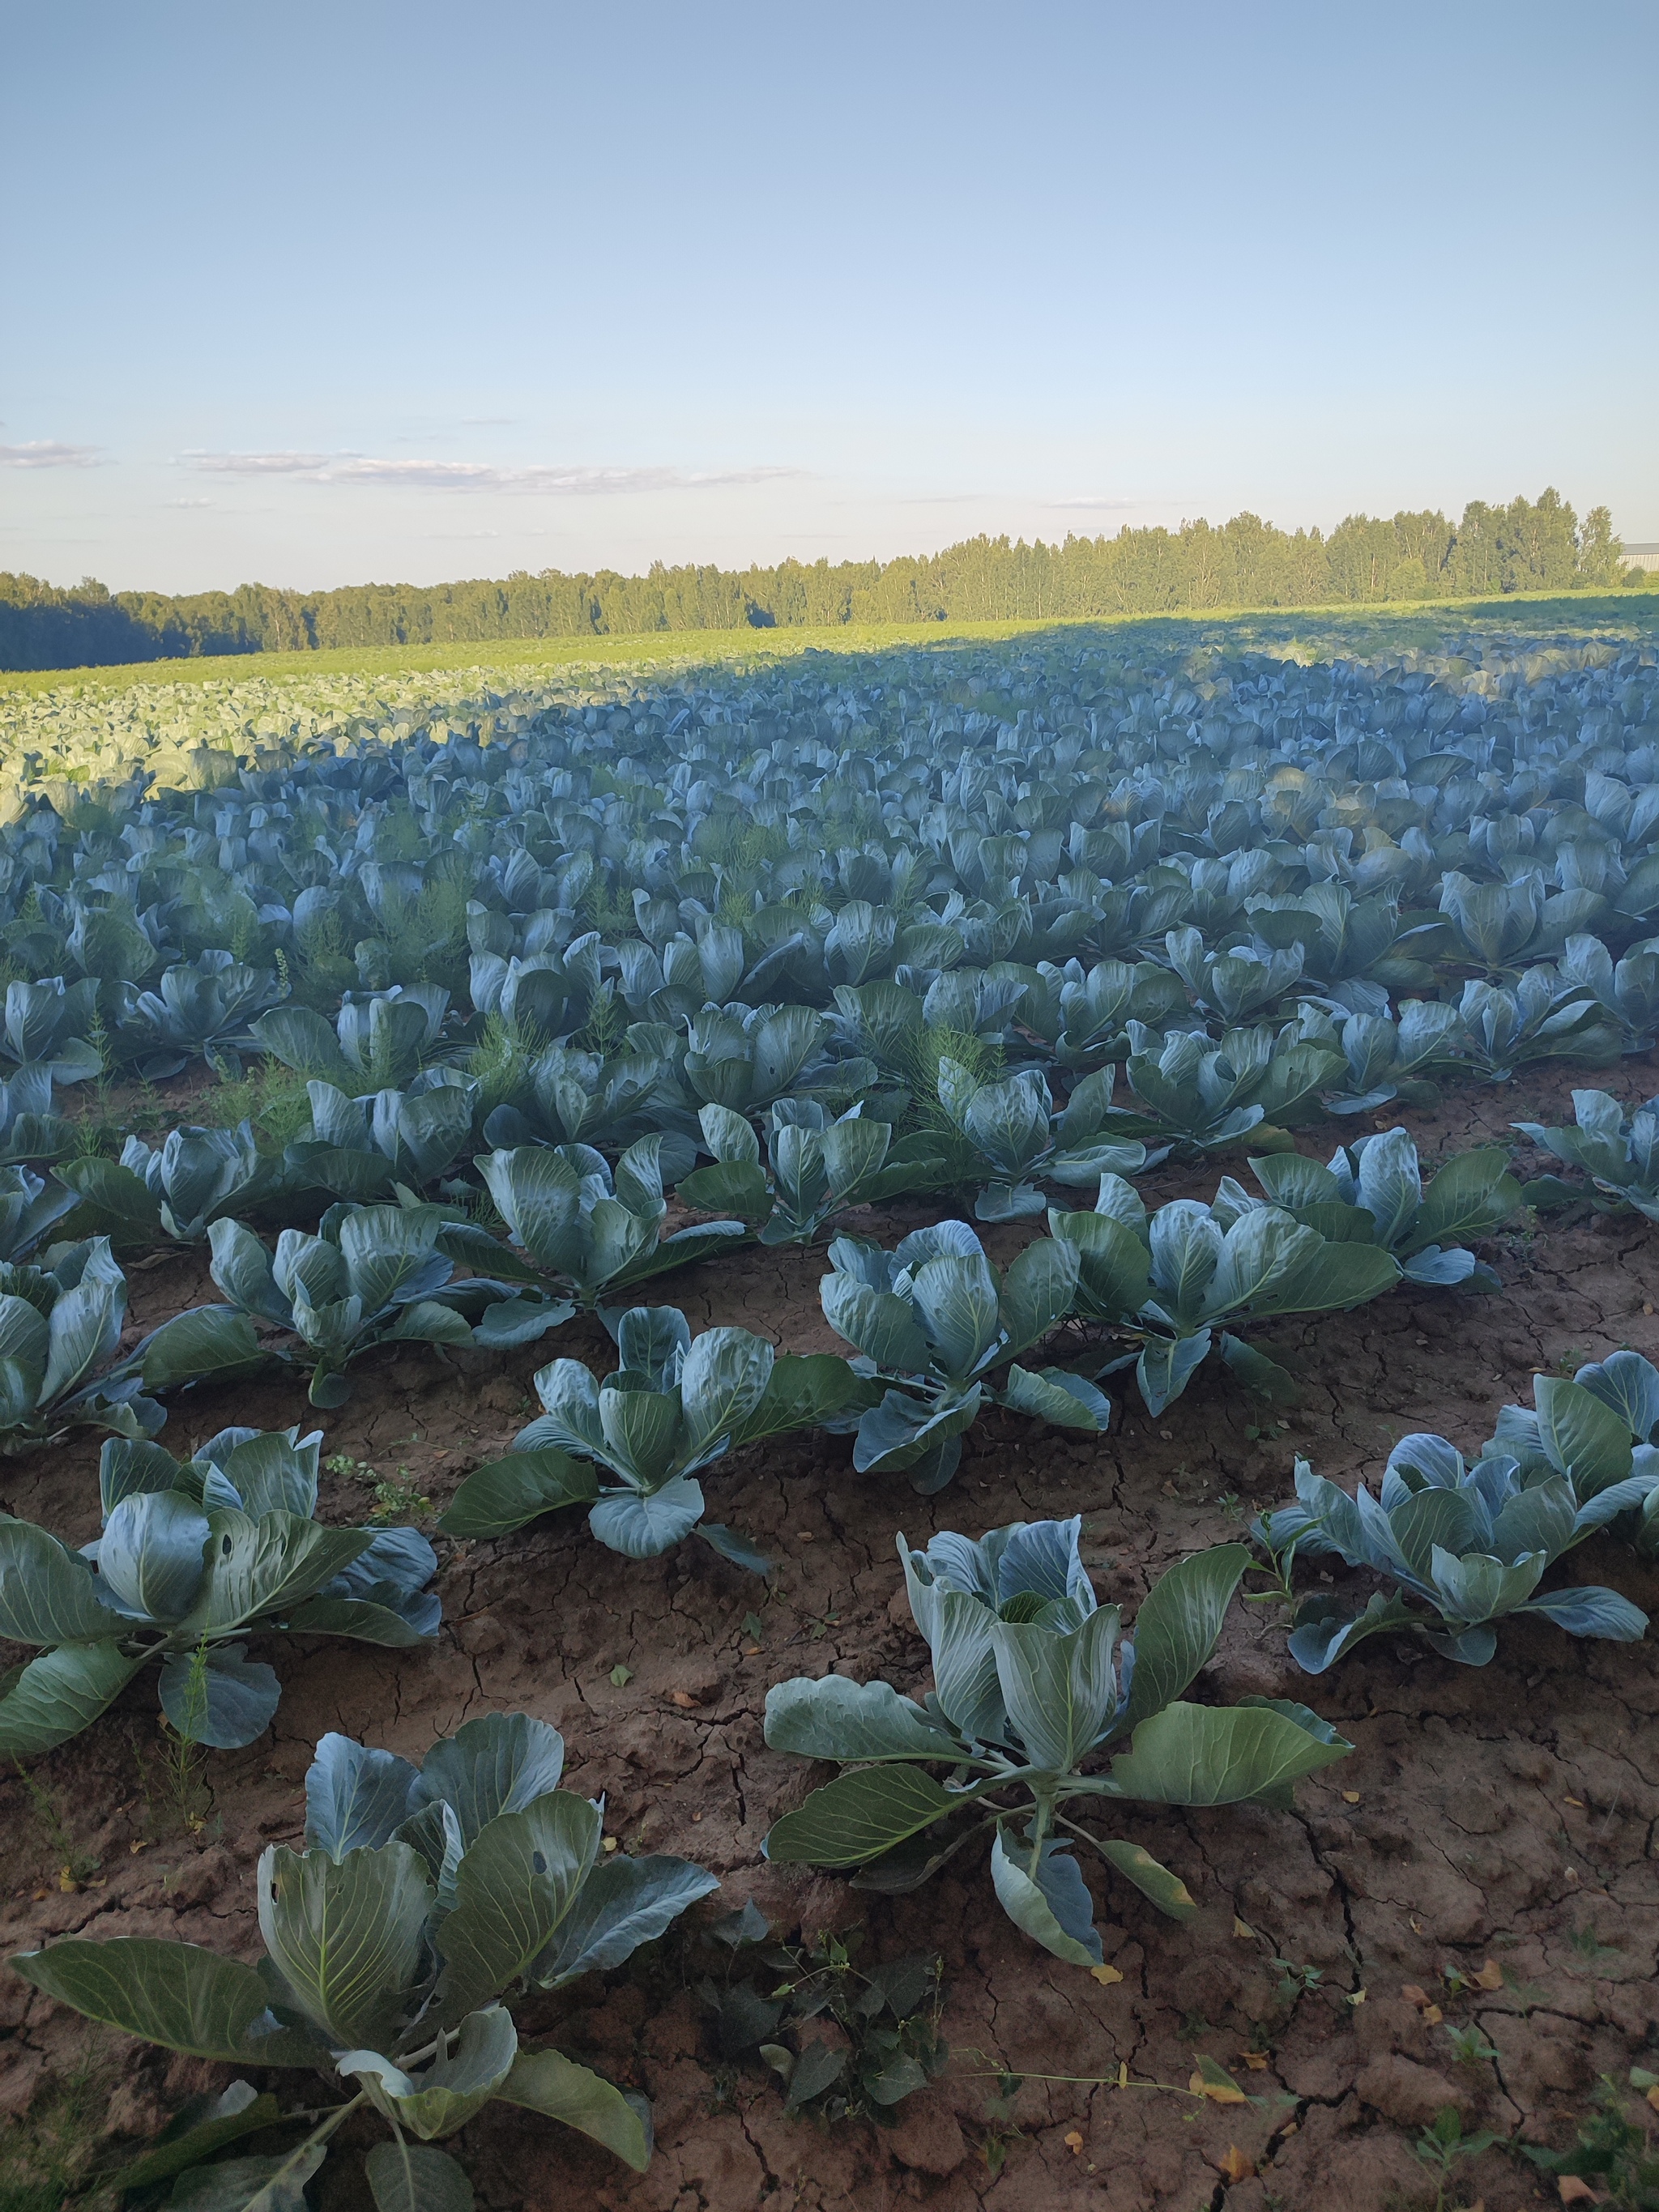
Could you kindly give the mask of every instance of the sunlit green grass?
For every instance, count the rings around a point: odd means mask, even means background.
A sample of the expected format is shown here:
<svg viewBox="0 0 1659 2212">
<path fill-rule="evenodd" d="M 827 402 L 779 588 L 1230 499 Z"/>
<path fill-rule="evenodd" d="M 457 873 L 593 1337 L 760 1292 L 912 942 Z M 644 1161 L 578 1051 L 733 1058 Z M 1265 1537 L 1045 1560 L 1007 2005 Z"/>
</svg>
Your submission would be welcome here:
<svg viewBox="0 0 1659 2212">
<path fill-rule="evenodd" d="M 204 685 L 343 675 L 395 677 L 449 671 L 499 671 L 519 677 L 586 667 L 608 671 L 670 663 L 690 667 L 754 665 L 810 652 L 854 658 L 888 649 L 1073 635 L 1164 649 L 1204 640 L 1249 649 L 1291 647 L 1320 656 L 1437 647 L 1462 633 L 1521 633 L 1545 643 L 1559 637 L 1659 641 L 1659 590 L 1629 590 L 1609 594 L 1518 594 L 1481 599 L 1243 611 L 1208 610 L 1059 622 L 1049 619 L 653 633 L 636 636 L 556 638 L 191 658 L 82 670 L 0 672 L 0 694 L 38 694 L 66 689 L 101 693 L 152 685 Z"/>
</svg>

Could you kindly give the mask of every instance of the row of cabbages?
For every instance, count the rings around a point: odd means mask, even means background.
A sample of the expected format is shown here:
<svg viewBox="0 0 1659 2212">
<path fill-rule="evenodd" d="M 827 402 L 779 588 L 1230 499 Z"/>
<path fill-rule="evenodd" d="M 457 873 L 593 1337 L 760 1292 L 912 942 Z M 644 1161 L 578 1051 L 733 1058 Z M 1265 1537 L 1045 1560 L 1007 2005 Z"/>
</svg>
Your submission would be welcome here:
<svg viewBox="0 0 1659 2212">
<path fill-rule="evenodd" d="M 938 653 L 854 684 L 803 668 L 695 688 L 672 684 L 605 708 L 544 700 L 533 712 L 492 716 L 488 744 L 448 729 L 333 750 L 270 748 L 216 792 L 125 791 L 30 806 L 7 828 L 0 865 L 0 937 L 22 979 L 93 981 L 100 1058 L 161 1069 L 206 1048 L 226 1049 L 289 990 L 331 1015 L 343 990 L 440 981 L 476 1021 L 512 995 L 553 1039 L 575 1030 L 597 980 L 633 1020 L 681 1024 L 708 1006 L 830 1005 L 834 989 L 891 979 L 923 1002 L 944 977 L 954 1027 L 976 983 L 1024 986 L 1000 1012 L 1064 1066 L 1097 1059 L 1126 1033 L 1097 1019 L 1085 980 L 1103 959 L 1154 964 L 1146 1003 L 1232 1024 L 1322 993 L 1349 1015 L 1538 968 L 1553 1011 L 1593 1002 L 1601 1050 L 1650 1031 L 1651 956 L 1619 981 L 1617 964 L 1659 915 L 1659 684 L 1650 652 L 1635 650 L 1529 681 L 1448 664 L 1406 671 L 1202 655 L 1158 667 L 1077 647 L 1020 655 Z M 89 1012 L 65 1033 L 88 1045 Z"/>
<path fill-rule="evenodd" d="M 693 1333 L 677 1309 L 600 1303 L 708 1244 L 713 1228 L 658 1241 L 663 1200 L 651 1177 L 654 1139 L 624 1154 L 614 1191 L 597 1153 L 586 1164 L 546 1148 L 496 1155 L 484 1169 L 520 1242 L 507 1247 L 439 1206 L 336 1206 L 315 1237 L 285 1231 L 274 1255 L 240 1223 L 215 1224 L 213 1273 L 231 1303 L 183 1313 L 114 1363 L 125 1287 L 103 1239 L 49 1249 L 41 1266 L 8 1263 L 0 1302 L 14 1448 L 82 1421 L 114 1430 L 101 1463 L 105 1537 L 81 1558 L 27 1523 L 0 1521 L 0 1636 L 52 1647 L 0 1696 L 0 1753 L 24 1757 L 64 1740 L 106 1708 L 149 1658 L 161 1658 L 162 1707 L 181 1735 L 222 1746 L 249 1742 L 269 1724 L 278 1692 L 270 1668 L 246 1660 L 246 1634 L 270 1626 L 409 1644 L 436 1631 L 431 1547 L 412 1530 L 326 1529 L 315 1522 L 317 1440 L 228 1431 L 182 1467 L 150 1439 L 165 1416 L 150 1391 L 282 1358 L 313 1365 L 313 1402 L 340 1403 L 348 1360 L 375 1343 L 524 1343 L 596 1309 L 617 1342 L 618 1368 L 602 1381 L 580 1360 L 556 1358 L 535 1377 L 543 1410 L 502 1457 L 468 1475 L 441 1524 L 454 1537 L 502 1537 L 558 1508 L 583 1504 L 594 1537 L 629 1558 L 653 1557 L 696 1534 L 727 1560 L 763 1574 L 769 1564 L 743 1535 L 706 1518 L 702 1477 L 731 1451 L 811 1426 L 854 1433 L 854 1467 L 874 1475 L 902 1472 L 925 1494 L 949 1483 L 967 1430 L 990 1403 L 1065 1427 L 1100 1432 L 1111 1413 L 1099 1381 L 1130 1364 L 1153 1412 L 1179 1393 L 1212 1346 L 1249 1386 L 1273 1400 L 1294 1395 L 1292 1378 L 1228 1324 L 1353 1306 L 1406 1278 L 1427 1286 L 1471 1280 L 1479 1263 L 1454 1240 L 1499 1219 L 1516 1197 L 1500 1153 L 1462 1155 L 1422 1191 L 1408 1138 L 1397 1130 L 1338 1156 L 1352 1181 L 1291 1154 L 1254 1164 L 1277 1198 L 1255 1198 L 1230 1177 L 1210 1205 L 1176 1200 L 1148 1214 L 1128 1183 L 1108 1174 L 1095 1212 L 1061 1213 L 1000 1273 L 963 1221 L 915 1231 L 892 1250 L 848 1236 L 831 1243 L 823 1310 L 857 1356 L 788 1355 L 742 1328 Z M 1443 1440 L 1410 1438 L 1390 1459 L 1380 1506 L 1298 1470 L 1298 1503 L 1259 1525 L 1286 1594 L 1296 1554 L 1330 1551 L 1391 1576 L 1399 1587 L 1352 1618 L 1328 1596 L 1299 1607 L 1291 1651 L 1313 1671 L 1377 1629 L 1422 1630 L 1447 1656 L 1477 1662 L 1492 1656 L 1493 1620 L 1532 1610 L 1577 1632 L 1629 1639 L 1646 1619 L 1608 1590 L 1536 1591 L 1544 1571 L 1595 1530 L 1617 1522 L 1648 1557 L 1659 1551 L 1659 1374 L 1632 1352 L 1562 1379 L 1538 1377 L 1535 1411 L 1510 1408 L 1472 1470 Z M 487 1255 L 511 1277 L 453 1274 Z M 1069 1364 L 1022 1364 L 1041 1346 L 1068 1354 Z"/>
<path fill-rule="evenodd" d="M 1516 1126 L 1590 1181 L 1516 1182 L 1503 1150 L 1455 1155 L 1425 1180 L 1403 1127 L 1303 1157 L 1288 1126 L 1413 1100 L 1448 1073 L 1498 1079 L 1545 1055 L 1608 1065 L 1659 1031 L 1659 682 L 1650 656 L 1607 653 L 1538 666 L 1370 670 L 1197 656 L 1171 671 L 1065 652 L 915 656 L 896 682 L 788 675 L 491 717 L 488 731 L 269 752 L 216 790 L 26 810 L 0 853 L 0 927 L 9 963 L 0 1098 L 0 1432 L 13 1449 L 101 1425 L 100 1535 L 78 1550 L 33 1524 L 0 1517 L 0 1635 L 39 1653 L 0 1685 L 0 1755 L 28 1759 L 76 1735 L 148 1674 L 177 1737 L 230 1749 L 270 1725 L 281 1686 L 256 1645 L 321 1632 L 416 1651 L 440 1627 L 434 1547 L 414 1528 L 330 1528 L 317 1520 L 319 1436 L 228 1429 L 179 1462 L 156 1443 L 167 1391 L 284 1362 L 336 1407 L 354 1358 L 385 1343 L 522 1346 L 596 1313 L 617 1346 L 614 1372 L 556 1357 L 534 1378 L 542 1408 L 505 1456 L 469 1474 L 440 1524 L 445 1539 L 501 1539 L 574 1504 L 602 1544 L 642 1559 L 699 1535 L 728 1563 L 766 1570 L 748 1537 L 705 1516 L 705 1485 L 732 1452 L 791 1431 L 850 1432 L 855 1468 L 938 1492 L 985 1406 L 1098 1433 L 1117 1371 L 1159 1413 L 1211 1355 L 1269 1402 L 1296 1386 L 1247 1333 L 1263 1321 L 1495 1281 L 1470 1248 L 1521 1206 L 1579 1194 L 1659 1217 L 1659 1111 L 1578 1091 L 1575 1128 Z M 1352 1747 L 1293 1699 L 1189 1700 L 1246 1574 L 1287 1609 L 1290 1653 L 1312 1675 L 1379 1632 L 1480 1665 L 1510 1615 L 1628 1642 L 1647 1620 L 1617 1591 L 1544 1576 L 1598 1529 L 1659 1554 L 1659 1370 L 1623 1351 L 1507 1407 L 1472 1464 L 1444 1437 L 1407 1436 L 1356 1498 L 1298 1463 L 1295 1497 L 1232 1543 L 1180 1559 L 1123 1623 L 1096 1598 L 1074 1520 L 898 1542 L 911 1608 L 933 1660 L 925 1697 L 833 1673 L 770 1691 L 767 1741 L 843 1771 L 772 1825 L 768 1852 L 901 1893 L 979 1838 L 1003 1910 L 1054 1957 L 1106 1973 L 1080 1847 L 1177 1918 L 1196 1909 L 1179 1872 L 1102 1826 L 1110 1803 L 1287 1806 L 1295 1784 Z M 563 1745 L 543 1722 L 495 1714 L 411 1761 L 328 1736 L 307 1779 L 306 1847 L 260 1863 L 261 1971 L 193 1945 L 71 1939 L 15 1962 L 42 1991 L 121 2029 L 212 2060 L 321 2071 L 345 2093 L 274 2155 L 243 2148 L 283 2110 L 241 2082 L 126 2175 L 238 2206 L 296 2201 L 346 2116 L 370 2106 L 391 2131 L 364 2163 L 380 2212 L 465 2212 L 471 2185 L 438 2142 L 495 2098 L 568 2122 L 638 2167 L 651 2156 L 648 2112 L 556 2049 L 521 2046 L 509 2001 L 617 1965 L 717 1884 L 697 1865 L 607 1851 L 602 1808 L 562 1786 Z M 302 1127 L 183 1127 L 112 1159 L 85 1153 L 53 1091 L 131 1066 L 151 1080 L 257 1050 L 306 1079 Z M 690 1260 L 830 1233 L 823 1311 L 853 1356 L 800 1356 L 638 1301 L 647 1283 Z M 122 1249 L 206 1238 L 222 1303 L 179 1314 L 122 1354 Z M 880 1245 L 836 1217 L 910 1193 L 956 1198 L 981 1222 L 1047 1221 L 1003 1269 L 961 1218 Z M 1164 1158 L 1243 1154 L 1211 1199 L 1146 1206 L 1133 1181 Z"/>
</svg>

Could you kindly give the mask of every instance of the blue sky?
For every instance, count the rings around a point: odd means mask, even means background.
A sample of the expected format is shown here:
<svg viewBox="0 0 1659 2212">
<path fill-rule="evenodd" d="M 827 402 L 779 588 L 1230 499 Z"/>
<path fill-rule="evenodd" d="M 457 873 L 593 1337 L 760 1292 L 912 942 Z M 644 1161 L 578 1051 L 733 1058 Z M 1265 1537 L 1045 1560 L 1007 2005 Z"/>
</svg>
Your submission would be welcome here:
<svg viewBox="0 0 1659 2212">
<path fill-rule="evenodd" d="M 1048 537 L 1249 508 L 1285 526 L 1558 487 L 1581 508 L 1605 501 L 1627 538 L 1659 538 L 1659 185 L 1653 122 L 1659 11 L 1650 0 L 1137 5 L 841 0 L 839 5 L 425 3 L 0 0 L 0 567 L 183 591 L 258 580 L 301 587 L 676 561 L 886 556 L 988 530 Z"/>
</svg>

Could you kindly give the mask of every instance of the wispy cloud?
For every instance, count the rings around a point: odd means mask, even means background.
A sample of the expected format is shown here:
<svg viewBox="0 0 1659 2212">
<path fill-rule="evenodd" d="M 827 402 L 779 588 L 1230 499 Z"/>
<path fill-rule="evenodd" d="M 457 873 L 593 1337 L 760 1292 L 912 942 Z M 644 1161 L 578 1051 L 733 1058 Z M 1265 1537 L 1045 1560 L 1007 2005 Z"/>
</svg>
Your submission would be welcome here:
<svg viewBox="0 0 1659 2212">
<path fill-rule="evenodd" d="M 281 475 L 325 484 L 383 483 L 459 490 L 535 492 L 568 497 L 746 485 L 798 477 L 801 471 L 767 466 L 692 472 L 666 466 L 605 467 L 532 465 L 505 466 L 481 462 L 374 458 L 356 455 L 277 452 L 263 453 L 191 453 L 183 457 L 185 467 L 232 476 L 258 477 Z"/>
<path fill-rule="evenodd" d="M 100 450 L 94 447 L 65 443 L 55 441 L 35 441 L 19 445 L 0 445 L 0 465 L 24 469 L 64 467 L 88 467 L 97 465 L 101 459 Z"/>
<path fill-rule="evenodd" d="M 1051 508 L 1103 511 L 1132 511 L 1150 503 L 1143 501 L 1091 495 L 1079 495 L 1043 501 L 1044 505 Z"/>
</svg>

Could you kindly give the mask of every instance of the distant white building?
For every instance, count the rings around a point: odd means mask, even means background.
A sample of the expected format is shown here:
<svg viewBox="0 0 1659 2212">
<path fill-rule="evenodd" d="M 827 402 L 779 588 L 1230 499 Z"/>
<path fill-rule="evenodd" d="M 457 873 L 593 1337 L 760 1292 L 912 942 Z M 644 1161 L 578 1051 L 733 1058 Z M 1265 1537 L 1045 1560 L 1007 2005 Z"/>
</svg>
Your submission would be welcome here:
<svg viewBox="0 0 1659 2212">
<path fill-rule="evenodd" d="M 1659 571 L 1659 543 L 1625 544 L 1621 557 L 1624 563 L 1650 572 Z"/>
</svg>

